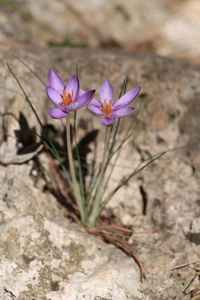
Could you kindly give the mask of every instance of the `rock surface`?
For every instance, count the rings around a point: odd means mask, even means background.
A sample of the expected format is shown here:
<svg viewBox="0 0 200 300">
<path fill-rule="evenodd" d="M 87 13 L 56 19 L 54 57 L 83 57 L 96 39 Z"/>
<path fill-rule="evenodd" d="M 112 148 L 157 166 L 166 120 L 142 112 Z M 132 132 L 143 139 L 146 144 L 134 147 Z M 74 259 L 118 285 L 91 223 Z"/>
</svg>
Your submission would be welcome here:
<svg viewBox="0 0 200 300">
<path fill-rule="evenodd" d="M 51 195 L 43 193 L 34 187 L 33 182 L 30 176 L 32 165 L 31 164 L 18 166 L 11 165 L 6 168 L 0 168 L 1 187 L 2 186 L 0 198 L 1 199 L 0 212 L 1 219 L 0 224 L 1 231 L 0 250 L 1 261 L 0 262 L 0 299 L 17 299 L 21 300 L 34 299 L 95 299 L 99 298 L 122 299 L 141 299 L 139 273 L 134 262 L 112 246 L 108 246 L 99 240 L 93 238 L 68 222 L 59 208 L 55 200 Z"/>
<path fill-rule="evenodd" d="M 19 48 L 14 53 L 25 60 L 42 78 L 46 78 L 49 67 L 54 66 L 66 79 L 74 70 L 76 65 L 79 65 L 82 86 L 86 89 L 92 86 L 98 89 L 103 79 L 108 78 L 113 82 L 115 89 L 119 89 L 124 75 L 129 74 L 129 87 L 140 84 L 142 88 L 141 99 L 144 106 L 137 116 L 134 136 L 126 147 L 114 176 L 114 183 L 123 173 L 119 165 L 128 168 L 133 167 L 155 153 L 171 148 L 185 146 L 181 149 L 170 152 L 161 160 L 139 175 L 134 182 L 124 189 L 110 203 L 109 208 L 118 221 L 133 228 L 135 232 L 129 242 L 136 245 L 140 251 L 140 257 L 148 272 L 147 280 L 140 284 L 138 269 L 132 260 L 117 250 L 89 236 L 67 221 L 63 216 L 63 210 L 57 205 L 53 196 L 44 191 L 45 183 L 39 172 L 33 181 L 33 161 L 20 165 L 1 166 L 1 196 L 0 201 L 2 234 L 0 239 L 1 263 L 1 293 L 5 299 L 15 299 L 12 293 L 20 300 L 25 299 L 73 299 L 93 299 L 99 297 L 110 299 L 190 299 L 191 291 L 198 287 L 198 278 L 187 288 L 197 269 L 197 264 L 191 262 L 199 261 L 199 247 L 200 191 L 199 122 L 200 68 L 177 61 L 154 56 L 136 55 L 124 55 L 98 51 L 73 49 L 39 49 L 27 51 Z M 20 110 L 26 116 L 30 129 L 34 126 L 40 130 L 36 120 L 20 92 L 16 82 L 11 76 L 6 66 L 7 61 L 20 79 L 43 122 L 50 122 L 60 129 L 59 123 L 48 119 L 47 108 L 50 104 L 45 94 L 43 86 L 27 69 L 24 65 L 13 57 L 13 50 L 0 54 L 0 85 L 3 89 L 0 95 L 2 132 L 0 138 L 1 144 L 0 153 L 6 155 L 9 151 L 16 153 L 18 145 L 14 131 L 19 129 L 18 121 Z M 85 124 L 91 124 L 93 119 L 89 113 L 84 112 Z M 94 126 L 99 126 L 101 120 L 95 119 Z M 171 270 L 175 267 L 186 263 L 184 267 Z M 45 162 L 44 155 L 37 158 Z"/>
<path fill-rule="evenodd" d="M 112 47 L 125 50 L 131 52 L 149 52 L 167 56 L 180 57 L 187 59 L 194 62 L 199 62 L 200 52 L 199 46 L 200 36 L 200 22 L 199 18 L 200 4 L 198 0 L 153 0 L 149 1 L 141 0 L 124 1 L 118 0 L 93 0 L 89 3 L 85 0 L 72 1 L 66 0 L 56 0 L 24 1 L 0 0 L 0 24 L 1 32 L 0 36 L 1 48 L 12 47 L 14 42 L 15 46 L 38 45 L 42 46 L 56 44 L 63 46 L 82 47 L 86 46 L 93 47 Z"/>
</svg>

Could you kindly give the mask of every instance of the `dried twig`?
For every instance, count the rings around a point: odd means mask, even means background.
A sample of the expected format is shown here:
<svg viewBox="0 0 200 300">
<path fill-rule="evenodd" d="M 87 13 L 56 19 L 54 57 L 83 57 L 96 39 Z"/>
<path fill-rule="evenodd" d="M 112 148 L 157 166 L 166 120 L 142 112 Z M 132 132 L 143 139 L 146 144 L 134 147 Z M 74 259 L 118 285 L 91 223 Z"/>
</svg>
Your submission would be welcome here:
<svg viewBox="0 0 200 300">
<path fill-rule="evenodd" d="M 86 228 L 87 232 L 91 233 L 91 234 L 99 236 L 106 242 L 110 243 L 114 245 L 133 258 L 138 265 L 140 269 L 141 275 L 141 281 L 143 278 L 146 279 L 146 272 L 143 264 L 138 257 L 137 252 L 138 252 L 135 246 L 129 244 L 128 242 L 129 238 L 133 233 L 133 231 L 125 227 L 122 227 L 118 225 L 114 224 L 109 224 L 111 225 L 102 225 L 92 228 Z"/>
<path fill-rule="evenodd" d="M 174 270 L 186 267 L 192 264 L 194 264 L 200 262 L 200 260 L 197 260 L 195 261 L 183 264 L 181 264 L 170 269 L 170 270 Z"/>
</svg>

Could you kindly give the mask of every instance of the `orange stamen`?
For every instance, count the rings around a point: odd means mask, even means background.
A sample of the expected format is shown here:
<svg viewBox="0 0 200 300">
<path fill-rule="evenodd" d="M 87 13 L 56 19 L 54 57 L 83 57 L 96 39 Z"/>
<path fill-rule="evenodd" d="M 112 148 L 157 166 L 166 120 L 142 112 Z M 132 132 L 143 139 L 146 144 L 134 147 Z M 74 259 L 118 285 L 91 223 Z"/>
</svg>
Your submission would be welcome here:
<svg viewBox="0 0 200 300">
<path fill-rule="evenodd" d="M 62 102 L 65 106 L 69 106 L 72 102 L 74 94 L 74 92 L 72 89 L 72 96 L 69 92 L 68 94 L 64 88 L 63 93 Z"/>
<path fill-rule="evenodd" d="M 103 110 L 105 117 L 109 118 L 112 111 L 112 102 L 111 101 L 108 103 L 107 104 L 104 100 L 103 109 Z"/>
<path fill-rule="evenodd" d="M 72 100 L 74 97 L 74 90 L 72 90 Z"/>
</svg>

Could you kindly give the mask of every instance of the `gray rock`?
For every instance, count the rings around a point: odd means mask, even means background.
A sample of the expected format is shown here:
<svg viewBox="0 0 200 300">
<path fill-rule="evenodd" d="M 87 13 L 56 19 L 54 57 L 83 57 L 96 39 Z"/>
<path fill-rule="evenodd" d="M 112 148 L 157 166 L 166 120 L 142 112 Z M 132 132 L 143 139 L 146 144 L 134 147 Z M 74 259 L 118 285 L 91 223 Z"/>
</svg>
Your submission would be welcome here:
<svg viewBox="0 0 200 300">
<path fill-rule="evenodd" d="M 31 12 L 27 11 L 21 1 L 9 1 L 11 0 L 5 1 L 4 0 L 0 2 L 0 42 L 1 40 L 0 47 L 1 51 L 7 49 L 14 47 L 18 48 L 25 47 L 31 45 L 44 46 L 48 44 L 48 41 L 54 39 L 54 34 L 49 29 L 44 27 L 41 23 L 36 21 Z"/>
<path fill-rule="evenodd" d="M 33 185 L 31 171 L 32 162 L 18 166 L 1 167 L 2 192 L 1 201 L 1 250 L 3 254 L 1 273 L 3 279 L 2 294 L 12 297 L 5 289 L 15 294 L 20 299 L 29 299 L 31 291 L 36 299 L 69 299 L 75 299 L 74 290 L 77 290 L 77 298 L 83 299 L 84 294 L 90 299 L 99 296 L 114 299 L 140 299 L 141 297 L 149 299 L 171 299 L 178 297 L 185 300 L 189 299 L 190 293 L 199 284 L 195 280 L 187 289 L 187 286 L 195 274 L 199 248 L 198 230 L 199 226 L 199 201 L 200 197 L 199 184 L 199 144 L 199 122 L 200 68 L 188 65 L 179 61 L 152 56 L 138 55 L 124 55 L 98 51 L 73 49 L 38 49 L 28 52 L 22 49 L 14 51 L 16 55 L 24 59 L 42 78 L 46 78 L 49 69 L 52 65 L 66 78 L 73 73 L 77 64 L 79 65 L 82 88 L 98 88 L 105 78 L 110 79 L 118 93 L 124 75 L 129 74 L 129 86 L 142 85 L 141 99 L 137 101 L 137 108 L 143 101 L 143 107 L 136 117 L 134 136 L 126 146 L 118 163 L 118 168 L 114 175 L 114 179 L 109 188 L 113 188 L 124 170 L 128 170 L 154 154 L 167 149 L 182 147 L 167 154 L 159 161 L 135 178 L 134 182 L 123 189 L 110 203 L 106 213 L 113 212 L 120 223 L 134 227 L 134 233 L 130 240 L 140 251 L 140 257 L 148 271 L 147 280 L 140 285 L 138 271 L 132 260 L 111 246 L 107 246 L 86 234 L 67 222 L 63 216 L 63 209 L 58 208 L 52 195 L 43 192 L 45 185 L 44 179 L 37 173 L 38 181 Z M 24 99 L 15 81 L 10 75 L 6 66 L 8 61 L 17 74 L 36 108 L 42 122 L 50 121 L 57 129 L 61 129 L 60 123 L 47 118 L 47 110 L 50 105 L 42 85 L 20 62 L 13 58 L 13 50 L 0 54 L 0 70 L 1 74 L 0 85 L 4 87 L 0 96 L 3 132 L 1 132 L 1 154 L 6 155 L 7 151 L 17 152 L 18 147 L 14 131 L 19 128 L 18 120 L 20 111 L 26 116 L 30 127 L 35 126 L 39 132 L 40 127 Z M 80 115 L 85 121 L 86 127 L 94 126 L 100 128 L 100 119 L 94 119 L 86 110 Z M 47 172 L 45 154 L 38 157 Z M 24 252 L 28 252 L 28 260 L 34 259 L 27 263 L 23 257 Z M 75 258 L 70 256 L 70 251 L 77 253 Z M 76 250 L 70 250 L 70 244 L 75 245 Z M 183 264 L 187 264 L 180 268 L 172 268 Z M 104 250 L 98 254 L 98 247 Z M 91 260 L 96 263 L 91 267 Z M 12 274 L 13 267 L 16 273 Z"/>
<path fill-rule="evenodd" d="M 1 188 L 0 203 L 0 227 L 1 231 L 0 248 L 0 299 L 89 299 L 134 299 L 141 299 L 139 275 L 139 272 L 133 260 L 111 246 L 105 244 L 99 240 L 90 236 L 76 226 L 68 222 L 64 216 L 63 209 L 60 208 L 53 197 L 49 194 L 43 193 L 34 187 L 33 181 L 30 176 L 32 164 L 24 165 L 0 167 Z"/>
<path fill-rule="evenodd" d="M 56 44 L 63 46 L 83 47 L 85 45 L 91 47 L 111 47 L 125 50 L 130 52 L 135 51 L 156 53 L 161 55 L 177 57 L 181 57 L 192 61 L 198 62 L 200 53 L 199 49 L 200 33 L 200 26 L 199 15 L 200 5 L 198 0 L 183 1 L 175 0 L 153 0 L 149 1 L 141 0 L 124 1 L 118 0 L 94 0 L 89 3 L 85 0 L 78 1 L 60 0 L 56 1 L 52 0 L 30 1 L 1 1 L 0 24 L 1 32 L 0 36 L 1 48 L 5 48 L 12 47 L 14 41 L 16 47 L 31 45 L 35 45 L 42 46 L 52 44 Z"/>
</svg>

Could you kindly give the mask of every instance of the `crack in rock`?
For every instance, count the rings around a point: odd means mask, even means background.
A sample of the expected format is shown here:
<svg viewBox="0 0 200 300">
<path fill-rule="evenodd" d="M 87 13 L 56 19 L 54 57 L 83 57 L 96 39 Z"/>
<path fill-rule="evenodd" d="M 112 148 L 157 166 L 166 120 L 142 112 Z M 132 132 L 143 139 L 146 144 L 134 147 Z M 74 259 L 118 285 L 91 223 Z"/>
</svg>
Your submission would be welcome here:
<svg viewBox="0 0 200 300">
<path fill-rule="evenodd" d="M 11 299 L 16 299 L 16 296 L 9 290 L 5 287 L 4 288 L 4 292 L 10 295 Z"/>
</svg>

